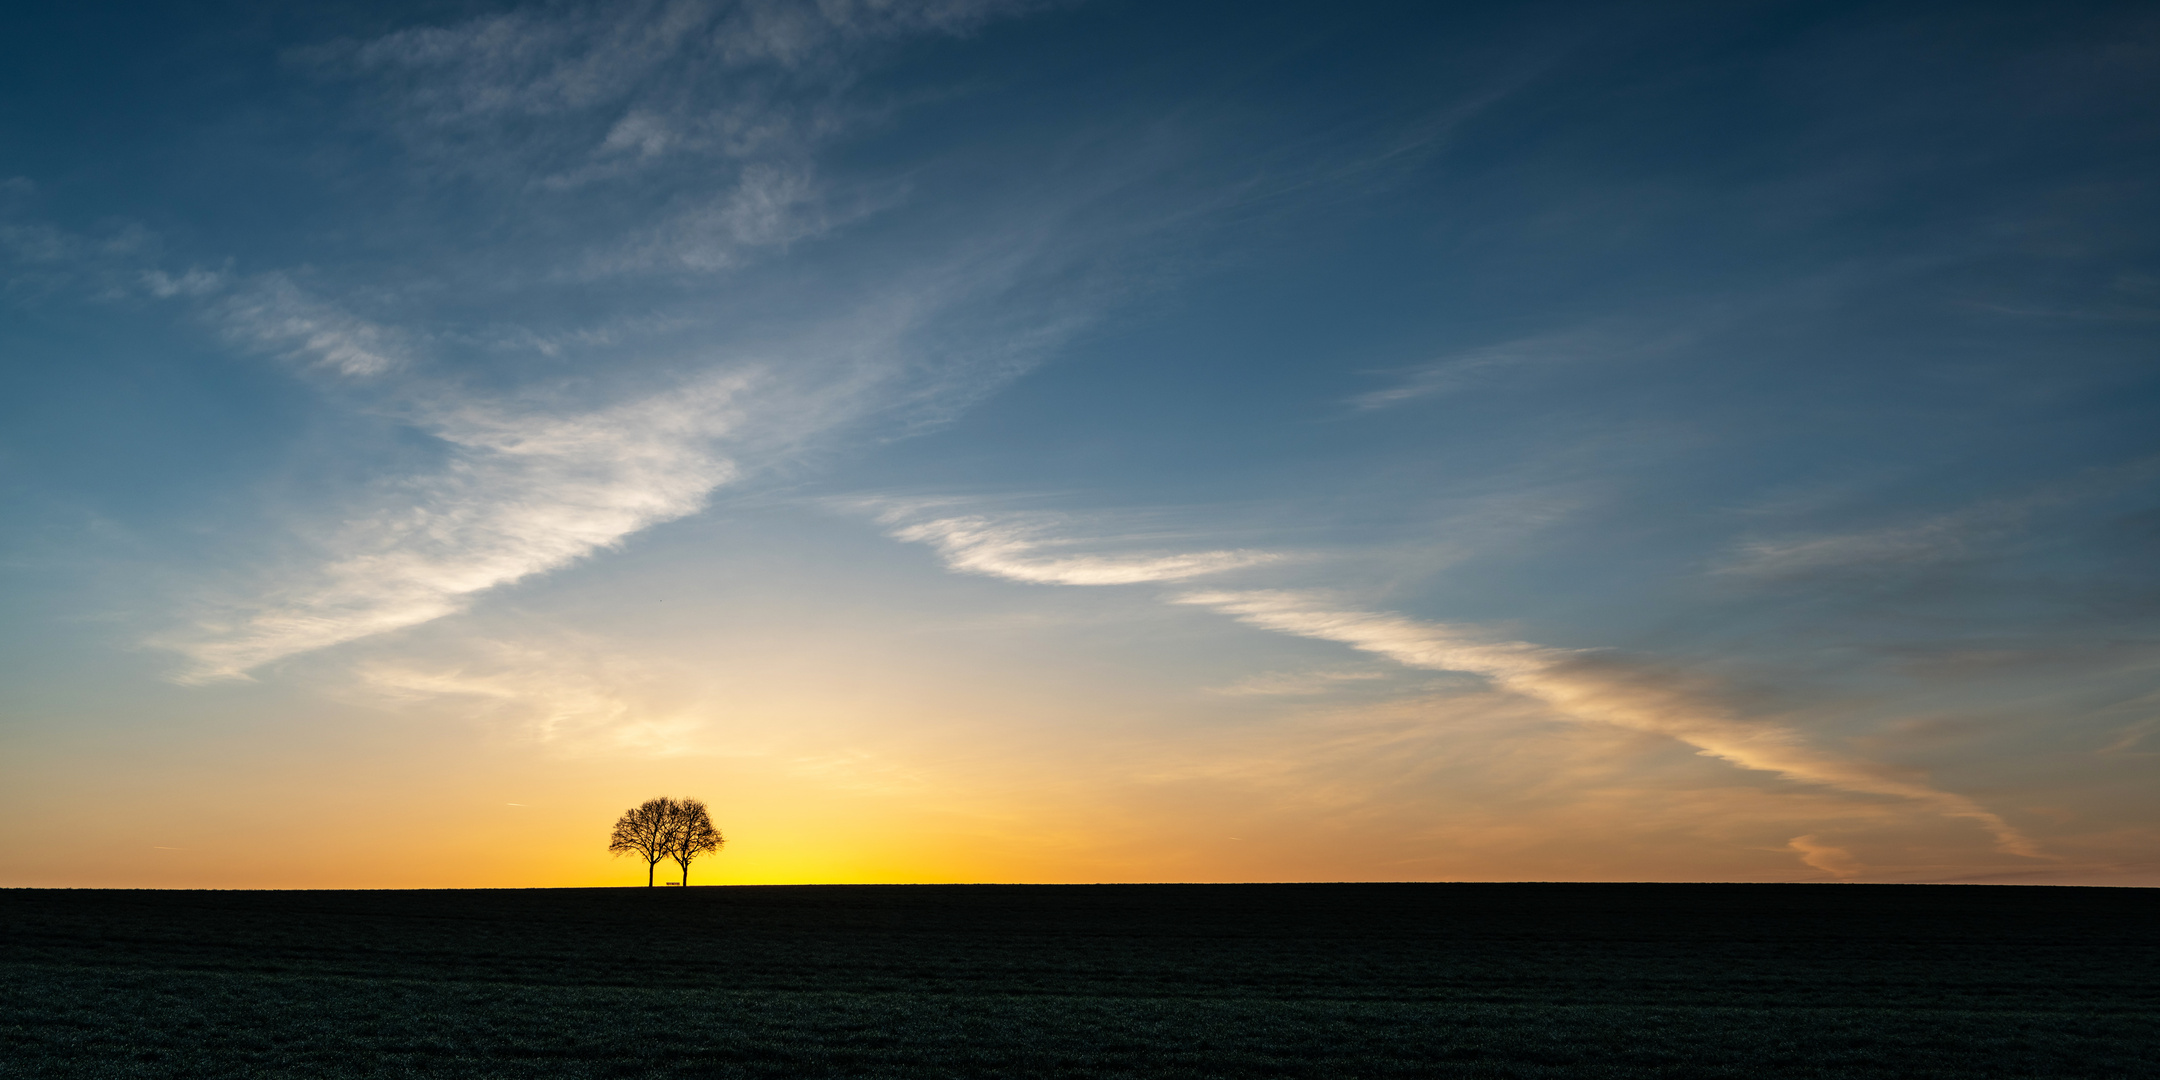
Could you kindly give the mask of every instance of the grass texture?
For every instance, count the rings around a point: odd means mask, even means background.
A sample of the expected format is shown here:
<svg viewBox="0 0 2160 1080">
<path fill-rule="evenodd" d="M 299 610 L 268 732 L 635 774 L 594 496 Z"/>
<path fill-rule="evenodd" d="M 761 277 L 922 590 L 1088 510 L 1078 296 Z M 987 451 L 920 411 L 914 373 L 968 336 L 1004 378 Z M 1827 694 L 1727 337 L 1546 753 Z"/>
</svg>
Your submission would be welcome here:
<svg viewBox="0 0 2160 1080">
<path fill-rule="evenodd" d="M 0 891 L 0 1077 L 1043 1077 L 1568 1077 L 2160 1077 L 2160 890 L 1961 886 L 1339 884 L 1283 885 L 711 887 L 685 889 L 321 892 Z"/>
</svg>

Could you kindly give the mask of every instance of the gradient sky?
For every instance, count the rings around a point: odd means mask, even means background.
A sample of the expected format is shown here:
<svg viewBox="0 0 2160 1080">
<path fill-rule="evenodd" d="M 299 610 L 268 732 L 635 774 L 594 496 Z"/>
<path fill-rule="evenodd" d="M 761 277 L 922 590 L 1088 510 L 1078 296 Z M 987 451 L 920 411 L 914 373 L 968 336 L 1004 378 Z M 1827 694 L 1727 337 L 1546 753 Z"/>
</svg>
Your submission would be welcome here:
<svg viewBox="0 0 2160 1080">
<path fill-rule="evenodd" d="M 614 815 L 654 794 L 704 797 L 731 841 L 697 881 L 1858 880 L 2160 884 L 2160 15 L 2144 4 L 1433 4 L 691 0 L 609 4 L 46 5 L 14 16 L 0 64 L 0 886 L 544 886 L 642 883 L 642 867 L 603 850 Z"/>
</svg>

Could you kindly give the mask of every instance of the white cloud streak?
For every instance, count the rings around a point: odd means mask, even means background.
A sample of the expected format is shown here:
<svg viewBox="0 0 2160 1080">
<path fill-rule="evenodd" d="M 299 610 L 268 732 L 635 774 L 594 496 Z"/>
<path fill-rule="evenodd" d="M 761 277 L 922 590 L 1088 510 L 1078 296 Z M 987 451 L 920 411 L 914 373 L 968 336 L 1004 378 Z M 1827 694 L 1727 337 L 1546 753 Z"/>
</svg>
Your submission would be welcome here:
<svg viewBox="0 0 2160 1080">
<path fill-rule="evenodd" d="M 1530 365 L 1577 359 L 1583 349 L 1583 343 L 1566 338 L 1536 338 L 1470 351 L 1445 358 L 1412 370 L 1394 386 L 1353 396 L 1348 403 L 1361 410 L 1381 409 L 1420 399 L 1453 393 L 1490 378 L 1500 371 Z"/>
<path fill-rule="evenodd" d="M 702 724 L 694 711 L 656 701 L 639 690 L 667 682 L 665 676 L 621 655 L 588 648 L 547 647 L 500 641 L 478 641 L 458 650 L 465 658 L 453 663 L 382 659 L 366 661 L 354 670 L 361 687 L 369 694 L 408 704 L 448 698 L 465 704 L 473 714 L 515 728 L 535 741 L 573 752 L 609 750 L 665 754 L 694 750 Z"/>
<path fill-rule="evenodd" d="M 1246 678 L 1229 685 L 1211 688 L 1208 692 L 1216 695 L 1234 697 L 1316 696 L 1341 689 L 1345 683 L 1379 680 L 1387 677 L 1380 671 L 1358 669 L 1354 670 L 1327 670 L 1296 672 L 1271 672 Z"/>
<path fill-rule="evenodd" d="M 380 372 L 370 391 L 386 407 L 438 441 L 446 461 L 430 471 L 374 485 L 330 526 L 299 530 L 309 549 L 234 595 L 198 602 L 187 627 L 148 640 L 190 658 L 183 682 L 238 678 L 279 659 L 417 625 L 466 610 L 485 591 L 568 565 L 646 528 L 698 512 L 711 491 L 752 469 L 802 451 L 811 437 L 869 417 L 928 423 L 1024 368 L 1063 331 L 1058 326 L 1019 336 L 997 329 L 971 348 L 968 333 L 943 335 L 935 362 L 927 362 L 911 338 L 1010 281 L 1008 265 L 946 267 L 826 318 L 794 339 L 767 343 L 770 362 L 709 368 L 672 391 L 586 412 L 470 399 L 467 391 L 419 376 L 410 348 L 418 332 L 393 333 L 317 300 L 278 274 L 249 280 L 203 309 L 229 338 L 354 378 Z M 1091 569 L 1074 563 L 1067 576 Z"/>
<path fill-rule="evenodd" d="M 377 511 L 350 517 L 320 542 L 321 561 L 225 618 L 204 618 L 189 630 L 153 642 L 189 656 L 196 663 L 183 680 L 197 682 L 236 677 L 281 658 L 431 621 L 464 609 L 477 593 L 567 565 L 652 525 L 695 513 L 713 489 L 737 475 L 737 466 L 714 443 L 740 422 L 738 399 L 753 377 L 746 372 L 717 374 L 673 392 L 578 416 L 535 415 L 478 405 L 457 406 L 434 420 L 433 433 L 450 447 L 449 464 L 435 473 L 396 481 L 379 493 Z"/>
<path fill-rule="evenodd" d="M 450 26 L 408 28 L 359 45 L 318 51 L 318 60 L 341 54 L 362 69 L 401 72 L 412 78 L 409 102 L 433 123 L 447 123 L 513 114 L 548 116 L 625 98 L 646 87 L 660 70 L 686 57 L 721 68 L 830 69 L 850 48 L 867 42 L 929 34 L 962 35 L 990 20 L 1044 6 L 1003 0 L 933 0 L 911 3 L 888 0 L 739 0 L 731 3 L 672 0 L 563 11 L 515 11 Z"/>
<path fill-rule="evenodd" d="M 826 208 L 812 169 L 805 163 L 753 163 L 743 168 L 732 186 L 613 247 L 601 250 L 579 265 L 582 276 L 593 277 L 651 269 L 717 271 L 741 265 L 754 253 L 824 234 L 841 222 L 861 216 L 861 208 L 844 213 Z"/>
<path fill-rule="evenodd" d="M 133 272 L 131 288 L 193 301 L 229 341 L 322 373 L 371 382 L 369 394 L 440 442 L 442 468 L 375 485 L 331 526 L 311 530 L 310 550 L 232 596 L 199 604 L 189 627 L 151 640 L 190 658 L 184 682 L 236 678 L 286 657 L 428 622 L 467 609 L 481 592 L 566 566 L 647 527 L 697 512 L 711 491 L 756 463 L 798 451 L 807 436 L 876 414 L 908 418 L 956 403 L 1019 370 L 1058 330 L 1018 335 L 1001 326 L 981 349 L 948 332 L 930 363 L 909 336 L 1013 282 L 1011 263 L 1040 254 L 1030 249 L 998 257 L 997 271 L 970 265 L 929 267 L 872 298 L 826 304 L 812 327 L 760 343 L 772 360 L 753 393 L 741 369 L 689 376 L 682 390 L 584 413 L 485 401 L 421 372 L 453 368 L 455 346 L 472 333 L 412 315 L 435 292 L 385 287 L 359 293 L 377 301 L 360 308 L 316 294 L 312 275 Z M 833 128 L 817 111 L 841 109 L 855 44 L 916 33 L 957 33 L 1023 6 L 1004 3 L 677 3 L 518 12 L 311 51 L 295 59 L 376 83 L 380 115 L 431 168 L 501 182 L 504 199 L 533 199 L 552 227 L 585 208 L 623 202 L 560 193 L 675 154 L 706 154 L 705 162 L 648 177 L 647 213 L 626 222 L 611 216 L 571 253 L 551 245 L 542 259 L 510 259 L 483 243 L 471 256 L 490 289 L 514 290 L 523 282 L 644 271 L 705 271 L 740 265 L 752 249 L 783 248 L 864 210 L 828 211 L 810 152 Z M 509 337 L 553 357 L 583 332 L 517 329 Z M 670 323 L 678 339 L 703 317 L 664 308 L 643 319 Z"/>
<path fill-rule="evenodd" d="M 1211 607 L 1257 627 L 1308 638 L 1338 642 L 1419 669 L 1478 673 L 1503 689 L 1545 702 L 1567 717 L 1663 735 L 1696 747 L 1698 752 L 1738 766 L 1850 792 L 1910 799 L 1950 817 L 1972 820 L 1988 831 L 2004 853 L 2039 857 L 2032 842 L 1998 816 L 1965 797 L 1935 789 L 1919 779 L 1877 764 L 1834 755 L 1808 745 L 1797 733 L 1777 725 L 1741 719 L 1717 703 L 1698 682 L 1682 675 L 1596 653 L 1553 648 L 1520 641 L 1487 641 L 1465 628 L 1421 622 L 1398 615 L 1339 609 L 1310 594 L 1281 591 L 1192 592 L 1176 597 L 1176 602 Z"/>
<path fill-rule="evenodd" d="M 1815 835 L 1803 835 L 1791 839 L 1787 846 L 1798 855 L 1803 863 L 1828 873 L 1840 879 L 1847 879 L 1857 876 L 1865 870 L 1865 866 L 1846 849 L 1821 842 Z"/>
<path fill-rule="evenodd" d="M 2099 469 L 2014 497 L 1983 500 L 1952 511 L 1924 516 L 1880 528 L 1741 542 L 1711 573 L 1724 577 L 1767 582 L 1874 574 L 1891 574 L 1953 565 L 2004 553 L 2015 537 L 2032 530 L 2035 517 L 2136 489 L 2160 471 L 2160 458 L 2146 457 Z"/>
<path fill-rule="evenodd" d="M 1113 556 L 1058 553 L 1057 548 L 1070 546 L 1074 541 L 1048 538 L 1043 524 L 971 515 L 948 517 L 896 527 L 890 534 L 897 539 L 931 545 L 952 570 L 1035 584 L 1082 585 L 1116 585 L 1179 581 L 1279 560 L 1278 554 L 1248 550 L 1220 550 L 1190 553 Z M 886 524 L 899 524 L 910 512 L 901 510 L 885 514 Z"/>
<path fill-rule="evenodd" d="M 354 315 L 307 293 L 281 273 L 266 274 L 215 306 L 212 313 L 229 337 L 245 345 L 356 379 L 377 376 L 405 366 L 411 361 L 410 335 Z M 198 278 L 193 271 L 176 280 L 160 274 L 145 279 L 157 296 L 199 295 L 218 288 L 219 280 Z"/>
<path fill-rule="evenodd" d="M 1772 723 L 1742 718 L 1720 703 L 1704 679 L 1601 652 L 1554 648 L 1521 641 L 1493 641 L 1472 628 L 1417 621 L 1400 615 L 1341 609 L 1316 594 L 1283 590 L 1220 590 L 1179 593 L 1172 602 L 1211 608 L 1257 627 L 1305 638 L 1337 642 L 1415 669 L 1481 675 L 1503 690 L 1542 702 L 1567 718 L 1667 736 L 1736 766 L 1848 792 L 1912 800 L 1946 816 L 1974 821 L 1993 836 L 1999 851 L 2042 858 L 2034 843 L 2000 817 L 1967 797 L 1933 788 L 1917 775 L 1814 748 L 1798 733 Z M 976 516 L 944 517 L 894 528 L 894 538 L 933 545 L 952 570 L 1030 583 L 1083 585 L 1163 583 L 1274 561 L 1273 553 L 1242 550 L 1116 558 L 1093 555 L 1043 554 L 1077 542 L 1047 537 L 1044 523 Z M 888 524 L 904 523 L 920 509 L 902 506 L 883 515 Z"/>
<path fill-rule="evenodd" d="M 447 173 L 495 184 L 506 201 L 539 197 L 531 211 L 555 222 L 580 210 L 562 195 L 594 184 L 642 184 L 651 205 L 667 208 L 617 241 L 569 262 L 573 276 L 592 277 L 647 271 L 712 271 L 738 266 L 754 252 L 822 233 L 874 209 L 877 198 L 832 199 L 811 163 L 817 148 L 881 110 L 850 105 L 845 96 L 870 45 L 921 37 L 963 35 L 990 21 L 1044 6 L 1007 0 L 814 0 L 668 1 L 520 10 L 445 26 L 412 27 L 366 42 L 344 42 L 295 55 L 327 74 L 363 78 L 383 95 L 366 122 L 385 124 L 415 152 L 424 173 Z M 612 234 L 621 225 L 602 214 L 593 224 Z"/>
<path fill-rule="evenodd" d="M 153 296 L 163 299 L 179 296 L 196 297 L 211 295 L 225 288 L 228 283 L 228 275 L 198 267 L 192 267 L 178 276 L 159 270 L 151 270 L 143 273 L 142 282 Z"/>
<path fill-rule="evenodd" d="M 43 265 L 55 273 L 80 276 L 98 284 L 97 296 L 107 300 L 148 296 L 156 299 L 190 303 L 230 341 L 243 347 L 349 377 L 375 377 L 409 365 L 414 355 L 412 334 L 357 315 L 306 290 L 281 271 L 241 277 L 229 270 L 194 265 L 177 274 L 157 266 L 161 238 L 135 225 L 121 225 L 103 239 L 72 232 L 44 223 L 17 224 L 0 221 L 0 251 L 21 265 Z"/>
<path fill-rule="evenodd" d="M 1890 571 L 1948 564 L 1969 557 L 1976 544 L 2005 535 L 2020 526 L 2034 505 L 2033 499 L 2013 502 L 1993 502 L 1899 526 L 1838 534 L 1747 541 L 1738 546 L 1736 553 L 1712 570 L 1719 576 L 1768 581 L 1802 579 L 1828 574 Z"/>
<path fill-rule="evenodd" d="M 1347 403 L 1360 410 L 1383 409 L 1418 400 L 1457 393 L 1500 381 L 1515 372 L 1526 372 L 1572 364 L 1634 360 L 1671 349 L 1700 335 L 1702 329 L 1656 332 L 1639 327 L 1604 325 L 1524 338 L 1452 354 L 1407 371 L 1396 385 L 1350 397 Z"/>
</svg>

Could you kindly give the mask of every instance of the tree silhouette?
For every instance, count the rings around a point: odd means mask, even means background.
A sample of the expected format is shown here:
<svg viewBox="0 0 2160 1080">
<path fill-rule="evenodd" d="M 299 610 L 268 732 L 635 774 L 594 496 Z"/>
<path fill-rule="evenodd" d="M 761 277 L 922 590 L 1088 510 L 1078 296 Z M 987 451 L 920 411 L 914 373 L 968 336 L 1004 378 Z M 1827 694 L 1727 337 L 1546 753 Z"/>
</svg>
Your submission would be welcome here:
<svg viewBox="0 0 2160 1080">
<path fill-rule="evenodd" d="M 717 852 L 725 841 L 721 833 L 711 822 L 706 805 L 698 799 L 686 799 L 674 804 L 675 814 L 668 853 L 681 867 L 681 884 L 687 888 L 689 867 L 693 859 L 699 854 Z"/>
<path fill-rule="evenodd" d="M 648 888 L 653 886 L 653 868 L 657 862 L 671 854 L 677 807 L 681 805 L 671 798 L 662 797 L 648 800 L 636 808 L 626 811 L 614 825 L 608 849 L 612 854 L 637 853 L 648 863 Z"/>
</svg>

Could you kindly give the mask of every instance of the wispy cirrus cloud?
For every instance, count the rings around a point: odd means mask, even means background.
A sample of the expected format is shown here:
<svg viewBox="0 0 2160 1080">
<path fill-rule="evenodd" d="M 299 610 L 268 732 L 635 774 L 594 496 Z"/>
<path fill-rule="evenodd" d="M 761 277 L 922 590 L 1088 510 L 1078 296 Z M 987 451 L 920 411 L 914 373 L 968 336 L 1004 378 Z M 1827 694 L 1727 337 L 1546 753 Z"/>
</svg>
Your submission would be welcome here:
<svg viewBox="0 0 2160 1080">
<path fill-rule="evenodd" d="M 2034 857 L 2041 853 L 2033 842 L 1997 815 L 1967 797 L 1936 789 L 1912 774 L 1812 747 L 1799 733 L 1778 725 L 1742 718 L 1718 703 L 1706 682 L 1679 672 L 1612 655 L 1485 638 L 1473 629 L 1418 621 L 1398 615 L 1340 608 L 1315 595 L 1284 591 L 1213 591 L 1181 594 L 1174 601 L 1216 609 L 1254 626 L 1303 637 L 1337 642 L 1420 669 L 1477 673 L 1506 690 L 1542 701 L 1567 717 L 1663 735 L 1696 747 L 1699 752 L 1744 768 L 1855 793 L 1910 799 L 1946 816 L 1972 820 L 1988 831 L 2003 852 Z"/>
<path fill-rule="evenodd" d="M 573 641 L 542 643 L 480 639 L 463 643 L 455 658 L 375 658 L 357 665 L 352 674 L 366 697 L 411 703 L 448 700 L 464 704 L 466 714 L 512 728 L 536 742 L 571 751 L 615 750 L 651 754 L 679 753 L 695 748 L 701 725 L 693 710 L 653 698 L 651 688 L 667 683 L 666 674 L 620 653 Z"/>
<path fill-rule="evenodd" d="M 1033 326 L 974 325 L 970 307 L 1010 283 L 1023 257 L 932 266 L 901 287 L 852 300 L 852 310 L 828 313 L 819 325 L 771 346 L 771 363 L 702 359 L 675 376 L 676 388 L 594 408 L 569 407 L 563 386 L 486 396 L 448 379 L 432 353 L 475 341 L 425 324 L 364 318 L 279 271 L 241 277 L 228 269 L 161 269 L 155 236 L 135 230 L 105 241 L 33 222 L 0 234 L 17 262 L 41 262 L 100 287 L 100 298 L 149 297 L 184 305 L 228 343 L 369 386 L 371 411 L 433 438 L 443 463 L 432 470 L 382 480 L 344 499 L 332 520 L 293 525 L 300 550 L 255 573 L 255 583 L 189 601 L 185 627 L 149 636 L 146 643 L 187 656 L 184 683 L 238 678 L 279 659 L 414 626 L 459 612 L 488 590 L 566 566 L 648 527 L 697 512 L 715 488 L 800 449 L 806 440 L 874 415 L 916 426 L 935 423 L 1029 366 L 1085 319 L 1084 302 Z M 497 331 L 481 343 L 548 356 L 621 347 L 626 339 L 698 325 L 691 317 L 662 312 L 585 328 Z M 927 326 L 953 320 L 932 363 L 911 339 Z M 1106 573 L 1105 566 L 1072 564 L 1064 574 Z"/>
<path fill-rule="evenodd" d="M 176 274 L 154 269 L 142 272 L 142 282 L 152 295 L 161 299 L 206 296 L 223 290 L 229 282 L 230 274 L 197 266 Z"/>
<path fill-rule="evenodd" d="M 1209 693 L 1232 697 L 1287 697 L 1321 695 L 1340 689 L 1347 683 L 1359 683 L 1386 679 L 1384 672 L 1361 668 L 1357 669 L 1315 670 L 1288 672 L 1271 672 L 1249 677 L 1228 685 L 1210 688 Z"/>
<path fill-rule="evenodd" d="M 646 0 L 606 8 L 522 9 L 451 25 L 409 28 L 365 42 L 348 42 L 303 53 L 303 59 L 403 75 L 408 110 L 430 122 L 444 124 L 516 114 L 546 116 L 617 101 L 669 83 L 663 72 L 688 55 L 718 73 L 754 69 L 812 73 L 828 79 L 846 77 L 850 52 L 865 44 L 914 36 L 965 34 L 990 21 L 1049 6 L 1015 0 L 928 0 L 911 3 L 876 0 L 821 0 L 812 4 L 785 0 Z"/>
<path fill-rule="evenodd" d="M 1030 5 L 1003 3 L 773 3 L 751 0 L 531 9 L 294 53 L 297 64 L 358 82 L 428 184 L 444 171 L 502 186 L 509 215 L 564 228 L 546 236 L 494 234 L 454 255 L 487 293 L 530 318 L 478 330 L 457 320 L 467 301 L 439 277 L 423 288 L 330 270 L 168 270 L 157 263 L 154 236 L 97 245 L 59 229 L 27 226 L 0 239 L 45 262 L 92 263 L 131 292 L 186 304 L 231 345 L 367 385 L 365 410 L 431 437 L 441 464 L 337 499 L 330 520 L 294 524 L 295 548 L 220 597 L 195 601 L 187 626 L 151 640 L 188 658 L 187 682 L 238 677 L 286 657 L 413 626 L 464 610 L 487 590 L 562 568 L 650 526 L 697 512 L 713 489 L 798 450 L 807 439 L 873 415 L 929 423 L 1027 367 L 1080 318 L 1072 302 L 1031 326 L 984 326 L 976 305 L 1058 254 L 1032 235 L 1016 248 L 991 235 L 956 258 L 918 260 L 906 281 L 826 298 L 811 321 L 741 331 L 718 325 L 708 300 L 608 312 L 531 300 L 567 278 L 737 267 L 749 252 L 784 248 L 865 210 L 828 208 L 813 152 L 833 136 L 862 47 L 915 35 L 957 34 Z M 578 393 L 617 403 L 572 407 L 569 388 L 545 377 L 462 378 L 460 357 L 478 343 L 492 353 L 534 352 L 587 373 Z M 574 189 L 611 178 L 646 184 L 633 213 Z M 625 383 L 677 387 L 641 396 L 605 386 L 605 369 L 627 355 Z M 938 325 L 936 360 L 911 337 Z M 589 213 L 608 218 L 603 229 L 553 219 Z M 759 366 L 738 360 L 753 335 Z"/>
<path fill-rule="evenodd" d="M 1719 320 L 1705 317 L 1700 324 L 1658 332 L 1644 327 L 1606 324 L 1525 337 L 1447 355 L 1398 373 L 1396 384 L 1350 397 L 1347 404 L 1367 412 L 1462 392 L 1503 380 L 1514 373 L 1527 373 L 1565 365 L 1629 360 L 1672 349 L 1701 336 Z"/>
<path fill-rule="evenodd" d="M 2003 818 L 1967 797 L 1935 788 L 1915 773 L 1819 748 L 1791 728 L 1744 716 L 1721 701 L 1714 683 L 1680 670 L 1606 652 L 1557 648 L 1521 641 L 1497 640 L 1475 627 L 1455 626 L 1339 606 L 1322 594 L 1289 590 L 1217 589 L 1173 593 L 1170 602 L 1213 609 L 1250 625 L 1299 637 L 1336 642 L 1413 669 L 1479 675 L 1503 691 L 1540 702 L 1566 718 L 1666 736 L 1735 766 L 1846 792 L 1907 799 L 1943 815 L 1977 822 L 2006 854 L 2040 857 L 2037 846 Z M 895 538 L 937 547 L 949 569 L 1027 583 L 1084 585 L 1165 583 L 1277 561 L 1272 552 L 1240 550 L 1112 556 L 1085 553 L 1091 542 L 1053 534 L 1060 521 L 1053 517 L 973 515 L 921 518 L 941 504 L 929 502 L 888 509 L 883 519 Z"/>
<path fill-rule="evenodd" d="M 2097 752 L 2104 754 L 2111 754 L 2131 751 L 2160 730 L 2160 690 L 2107 707 L 2104 713 L 2127 713 L 2140 718 L 2114 732 L 2117 737 Z"/>
<path fill-rule="evenodd" d="M 617 244 L 597 250 L 576 265 L 575 275 L 592 277 L 654 269 L 717 271 L 741 265 L 753 254 L 823 234 L 843 222 L 864 216 L 868 208 L 860 205 L 838 210 L 827 205 L 812 166 L 803 162 L 775 164 L 759 162 L 745 166 L 727 189 L 691 200 L 690 205 Z"/>
<path fill-rule="evenodd" d="M 403 366 L 388 368 L 372 386 L 376 410 L 435 439 L 439 465 L 383 480 L 344 499 L 330 521 L 294 525 L 300 548 L 275 561 L 251 585 L 194 602 L 188 625 L 149 640 L 191 660 L 183 682 L 238 678 L 279 659 L 422 624 L 466 610 L 486 591 L 565 567 L 648 528 L 697 513 L 715 489 L 798 454 L 817 439 L 874 416 L 902 422 L 937 415 L 1023 370 L 1058 334 L 1047 331 L 1018 339 L 1000 331 L 975 342 L 965 328 L 943 336 L 936 364 L 924 361 L 911 335 L 977 300 L 1002 278 L 965 269 L 915 282 L 897 295 L 876 297 L 793 339 L 774 343 L 762 359 L 709 358 L 672 378 L 673 388 L 595 407 L 578 408 L 566 388 L 544 386 L 516 395 L 484 395 Z M 272 349 L 289 345 L 326 367 L 345 338 L 314 340 L 275 321 L 280 309 L 270 309 L 259 324 L 233 318 L 257 310 L 214 301 L 204 310 L 230 335 Z M 555 342 L 558 351 L 583 347 L 573 338 Z"/>
<path fill-rule="evenodd" d="M 65 228 L 37 214 L 40 186 L 26 176 L 0 178 L 0 289 L 12 299 L 42 296 L 64 291 L 81 292 L 107 299 L 159 288 L 160 282 L 144 274 L 159 253 L 158 237 L 136 222 L 108 220 L 89 233 Z"/>
<path fill-rule="evenodd" d="M 1968 557 L 1976 543 L 2002 535 L 2016 527 L 2025 517 L 2030 507 L 1994 504 L 1881 529 L 1745 541 L 1712 572 L 1725 577 L 1771 581 L 1807 578 L 1830 574 L 1856 574 L 1943 565 Z"/>
<path fill-rule="evenodd" d="M 472 403 L 455 405 L 429 418 L 428 430 L 448 448 L 448 462 L 436 472 L 384 482 L 366 507 L 352 513 L 313 541 L 317 557 L 285 571 L 258 594 L 226 602 L 188 628 L 153 640 L 192 659 L 185 682 L 233 678 L 285 657 L 427 622 L 461 610 L 480 592 L 568 565 L 645 528 L 696 512 L 713 489 L 737 475 L 739 467 L 717 445 L 741 421 L 740 400 L 754 373 L 729 370 L 645 399 L 583 414 L 546 414 Z"/>
<path fill-rule="evenodd" d="M 2043 487 L 2004 497 L 1984 499 L 1947 511 L 1904 516 L 1902 520 L 1878 527 L 1745 539 L 1711 568 L 1715 576 L 1763 582 L 1907 573 L 2001 555 L 2037 527 L 2036 519 L 2128 496 L 2136 499 L 2160 470 L 2160 458 L 2143 457 L 2089 470 Z"/>
<path fill-rule="evenodd" d="M 410 364 L 414 356 L 411 332 L 361 317 L 305 291 L 284 274 L 272 272 L 247 282 L 211 308 L 211 316 L 228 337 L 247 346 L 349 377 L 374 377 Z M 155 296 L 201 296 L 218 290 L 224 282 L 193 270 L 177 278 L 154 271 L 146 278 Z"/>
<path fill-rule="evenodd" d="M 895 539 L 933 546 L 951 570 L 1035 584 L 1084 585 L 1117 585 L 1178 581 L 1282 560 L 1280 554 L 1240 549 L 1177 553 L 1143 552 L 1111 555 L 1074 551 L 1074 547 L 1089 544 L 1100 547 L 1104 540 L 1080 541 L 1053 535 L 1055 522 L 1016 516 L 962 515 L 911 521 L 920 511 L 909 506 L 886 511 L 880 518 Z"/>
<path fill-rule="evenodd" d="M 0 220 L 0 251 L 21 269 L 35 269 L 47 284 L 77 277 L 101 300 L 150 298 L 184 304 L 228 340 L 244 348 L 351 377 L 372 377 L 409 365 L 416 355 L 414 333 L 357 314 L 302 287 L 287 273 L 276 271 L 244 276 L 231 269 L 229 259 L 218 269 L 197 264 L 174 270 L 162 261 L 161 237 L 135 224 L 119 224 L 101 236 L 77 232 L 35 219 Z"/>
<path fill-rule="evenodd" d="M 1374 410 L 1457 392 L 1493 378 L 1505 371 L 1579 359 L 1594 343 L 1580 335 L 1556 335 L 1525 339 L 1450 355 L 1402 373 L 1395 385 L 1353 396 L 1348 403 L 1359 410 Z"/>
<path fill-rule="evenodd" d="M 1792 838 L 1788 843 L 1788 847 L 1799 855 L 1803 863 L 1821 870 L 1841 879 L 1853 878 L 1864 872 L 1865 866 L 1846 849 L 1821 842 L 1815 835 L 1803 835 Z"/>
<path fill-rule="evenodd" d="M 878 197 L 834 199 L 814 162 L 819 149 L 888 106 L 852 102 L 846 95 L 874 46 L 917 38 L 964 35 L 990 22 L 1046 7 L 1013 0 L 933 0 L 919 3 L 668 0 L 582 8 L 531 8 L 298 51 L 293 60 L 329 77 L 356 81 L 374 98 L 365 122 L 386 125 L 409 149 L 421 172 L 479 179 L 548 220 L 579 219 L 598 208 L 603 234 L 622 234 L 556 266 L 559 273 L 590 279 L 624 273 L 720 270 L 740 265 L 756 253 L 829 231 L 878 207 Z M 571 198 L 594 185 L 612 185 L 661 209 L 626 231 L 609 211 Z"/>
</svg>

